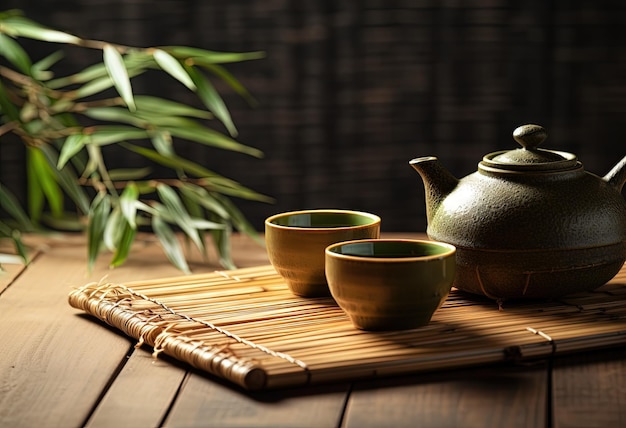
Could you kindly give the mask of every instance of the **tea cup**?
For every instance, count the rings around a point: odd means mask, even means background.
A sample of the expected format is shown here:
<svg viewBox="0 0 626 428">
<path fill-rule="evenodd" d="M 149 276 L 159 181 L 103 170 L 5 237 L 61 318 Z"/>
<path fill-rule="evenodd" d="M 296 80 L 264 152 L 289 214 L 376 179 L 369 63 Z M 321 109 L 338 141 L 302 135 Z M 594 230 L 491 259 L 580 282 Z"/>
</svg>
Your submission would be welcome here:
<svg viewBox="0 0 626 428">
<path fill-rule="evenodd" d="M 335 209 L 312 209 L 279 213 L 265 219 L 265 238 L 269 260 L 276 270 L 285 280 L 292 293 L 299 296 L 307 297 L 330 296 L 325 274 L 325 248 L 334 243 L 353 240 L 379 238 L 381 219 L 377 215 L 359 211 Z"/>
<path fill-rule="evenodd" d="M 355 327 L 364 330 L 401 330 L 415 328 L 428 325 L 435 311 L 440 308 L 450 292 L 456 272 L 455 247 L 446 243 L 424 240 L 398 239 L 378 239 L 343 242 L 330 245 L 325 251 L 325 272 L 331 294 L 334 299 L 349 317 Z"/>
</svg>

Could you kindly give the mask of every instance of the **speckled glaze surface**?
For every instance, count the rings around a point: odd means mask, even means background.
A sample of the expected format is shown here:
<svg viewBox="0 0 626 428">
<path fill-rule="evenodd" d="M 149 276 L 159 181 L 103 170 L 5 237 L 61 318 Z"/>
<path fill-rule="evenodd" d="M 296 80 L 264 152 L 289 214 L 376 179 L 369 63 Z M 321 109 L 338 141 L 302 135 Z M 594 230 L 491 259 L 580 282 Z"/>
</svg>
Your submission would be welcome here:
<svg viewBox="0 0 626 428">
<path fill-rule="evenodd" d="M 291 291 L 298 296 L 307 297 L 330 296 L 325 276 L 324 253 L 326 247 L 337 242 L 379 237 L 381 219 L 373 214 L 348 210 L 320 209 L 296 211 L 276 214 L 265 220 L 265 239 L 269 260 L 276 270 L 285 280 Z"/>
<path fill-rule="evenodd" d="M 514 137 L 523 147 L 518 149 L 491 153 L 480 162 L 477 171 L 460 180 L 451 175 L 435 157 L 415 158 L 410 163 L 424 180 L 428 221 L 427 234 L 433 239 L 456 245 L 458 270 L 455 286 L 463 290 L 495 298 L 538 298 L 553 297 L 596 288 L 604 284 L 616 274 L 626 259 L 626 202 L 620 192 L 626 179 L 626 156 L 603 178 L 587 172 L 574 154 L 541 149 L 537 146 L 548 136 L 542 126 L 526 125 L 515 130 Z"/>
<path fill-rule="evenodd" d="M 421 240 L 380 239 L 343 242 L 329 246 L 326 250 L 326 274 L 331 293 L 336 302 L 350 318 L 355 327 L 364 330 L 398 330 L 415 328 L 427 325 L 435 311 L 441 306 L 449 294 L 456 272 L 455 255 L 456 249 L 450 244 Z"/>
</svg>

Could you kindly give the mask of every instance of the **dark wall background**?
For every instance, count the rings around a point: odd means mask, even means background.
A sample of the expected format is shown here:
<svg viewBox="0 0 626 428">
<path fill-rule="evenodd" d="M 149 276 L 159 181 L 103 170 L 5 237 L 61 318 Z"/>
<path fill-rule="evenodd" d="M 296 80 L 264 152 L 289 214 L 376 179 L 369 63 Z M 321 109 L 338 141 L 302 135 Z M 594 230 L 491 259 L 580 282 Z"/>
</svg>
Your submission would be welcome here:
<svg viewBox="0 0 626 428">
<path fill-rule="evenodd" d="M 234 94 L 224 94 L 240 132 L 239 140 L 266 152 L 264 160 L 188 146 L 187 153 L 208 167 L 276 198 L 276 204 L 237 202 L 259 230 L 265 217 L 278 211 L 320 207 L 355 208 L 374 212 L 383 216 L 383 231 L 425 230 L 422 180 L 407 164 L 413 156 L 436 155 L 459 178 L 474 171 L 484 153 L 517 147 L 511 136 L 513 129 L 523 123 L 542 123 L 549 131 L 546 147 L 576 153 L 588 170 L 603 176 L 626 152 L 623 139 L 626 116 L 626 3 L 622 1 L 542 0 L 515 2 L 500 0 L 453 1 L 365 0 L 359 1 L 307 0 L 216 1 L 198 0 L 3 0 L 1 9 L 18 8 L 42 23 L 85 37 L 141 46 L 183 44 L 215 50 L 238 51 L 264 50 L 267 58 L 228 67 L 258 99 L 259 107 L 252 108 Z M 23 192 L 23 152 L 18 144 L 0 144 L 0 180 Z M 65 60 L 70 66 L 84 65 L 85 59 L 78 52 Z M 177 87 L 163 87 L 169 97 L 182 99 Z"/>
</svg>

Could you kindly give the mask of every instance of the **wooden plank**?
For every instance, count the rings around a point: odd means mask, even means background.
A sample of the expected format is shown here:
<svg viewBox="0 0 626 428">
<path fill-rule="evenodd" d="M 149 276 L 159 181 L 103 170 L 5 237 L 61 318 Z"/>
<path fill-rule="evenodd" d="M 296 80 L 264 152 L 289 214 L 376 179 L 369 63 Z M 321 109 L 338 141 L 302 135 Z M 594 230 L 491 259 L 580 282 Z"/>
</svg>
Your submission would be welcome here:
<svg viewBox="0 0 626 428">
<path fill-rule="evenodd" d="M 0 361 L 0 370 L 2 374 L 0 400 L 0 425 L 16 427 L 49 426 L 78 426 L 83 423 L 102 390 L 132 345 L 130 340 L 103 327 L 89 318 L 80 315 L 67 305 L 67 295 L 71 286 L 86 280 L 85 259 L 80 256 L 74 247 L 59 247 L 37 258 L 0 298 L 0 341 L 3 355 Z"/>
<path fill-rule="evenodd" d="M 432 373 L 409 377 L 362 382 L 356 384 L 347 406 L 343 428 L 360 428 L 385 426 L 397 428 L 406 427 L 492 427 L 524 427 L 533 428 L 545 426 L 547 418 L 547 384 L 548 372 L 545 363 L 540 362 L 531 367 L 495 367 Z"/>
<path fill-rule="evenodd" d="M 221 381 L 198 374 L 193 374 L 186 383 L 165 422 L 165 426 L 194 426 L 227 428 L 232 427 L 265 427 L 272 428 L 287 427 L 291 428 L 306 427 L 339 427 L 344 405 L 349 389 L 349 384 L 336 384 L 253 393 L 243 392 Z"/>
<path fill-rule="evenodd" d="M 17 427 L 44 426 L 80 426 L 87 420 L 102 393 L 126 362 L 134 341 L 68 306 L 67 295 L 71 289 L 91 281 L 98 281 L 104 277 L 117 282 L 181 275 L 168 261 L 152 239 L 140 239 L 135 245 L 135 250 L 125 265 L 112 271 L 107 267 L 108 259 L 104 254 L 91 274 L 87 272 L 85 241 L 82 236 L 69 235 L 48 242 L 42 253 L 11 285 L 0 297 L 0 341 L 3 345 L 0 365 L 0 425 Z M 240 244 L 244 260 L 252 264 L 267 263 L 264 251 L 258 251 L 259 246 L 248 239 L 236 237 L 232 241 Z M 155 383 L 161 380 L 164 390 L 179 386 L 180 378 L 172 378 L 169 370 L 159 370 L 154 376 Z M 221 268 L 213 263 L 202 263 L 198 257 L 191 265 L 196 271 L 212 271 Z M 135 394 L 133 404 L 138 409 L 149 408 L 149 398 Z M 97 411 L 98 420 L 106 420 L 108 409 L 124 417 L 105 401 L 102 410 Z M 135 366 L 138 355 L 132 355 L 130 368 L 122 371 L 121 383 L 127 382 L 125 377 Z"/>
<path fill-rule="evenodd" d="M 184 379 L 187 372 L 185 367 L 168 358 L 154 358 L 149 349 L 141 348 L 134 351 L 112 384 L 85 426 L 89 428 L 122 426 L 135 427 L 142 427 L 161 426 L 163 418 Z"/>
<path fill-rule="evenodd" d="M 0 294 L 2 294 L 13 282 L 26 267 L 24 264 L 2 264 L 2 269 L 0 272 Z"/>
<path fill-rule="evenodd" d="M 28 266 L 21 262 L 19 263 L 0 263 L 0 295 L 4 292 L 23 271 Z M 17 255 L 14 247 L 5 241 L 0 240 L 0 254 Z M 40 250 L 33 248 L 28 251 L 28 259 L 33 260 L 40 254 Z"/>
<path fill-rule="evenodd" d="M 553 370 L 553 391 L 554 413 L 553 428 L 559 428 L 589 427 L 594 426 L 611 427 L 626 426 L 626 345 L 624 347 L 599 353 L 584 353 L 556 359 Z"/>
</svg>

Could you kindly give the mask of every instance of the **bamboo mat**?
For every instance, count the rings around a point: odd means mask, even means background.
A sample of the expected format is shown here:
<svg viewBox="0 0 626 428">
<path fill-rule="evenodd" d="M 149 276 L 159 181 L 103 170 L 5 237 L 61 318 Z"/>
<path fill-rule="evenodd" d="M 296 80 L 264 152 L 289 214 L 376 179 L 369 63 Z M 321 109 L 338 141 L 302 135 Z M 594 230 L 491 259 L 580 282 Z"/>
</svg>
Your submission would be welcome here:
<svg viewBox="0 0 626 428">
<path fill-rule="evenodd" d="M 138 345 L 147 344 L 153 347 L 155 356 L 162 352 L 188 364 L 251 390 L 257 390 L 345 380 L 350 380 L 506 361 L 517 361 L 563 353 L 626 344 L 626 267 L 607 285 L 592 292 L 573 295 L 558 300 L 535 302 L 506 302 L 500 306 L 494 301 L 453 290 L 441 309 L 436 312 L 428 326 L 408 331 L 368 332 L 357 330 L 331 298 L 306 299 L 293 296 L 270 265 L 250 268 L 123 284 L 92 283 L 70 292 L 69 303 L 111 325 L 138 341 Z"/>
</svg>

